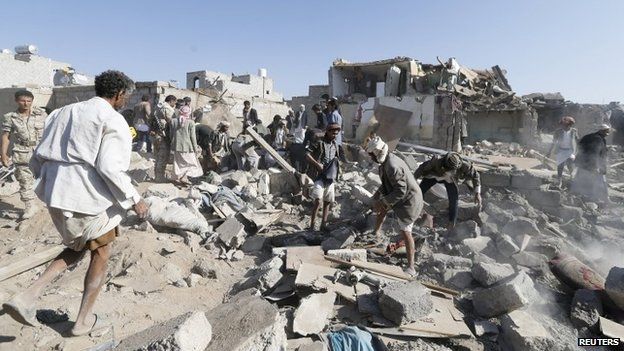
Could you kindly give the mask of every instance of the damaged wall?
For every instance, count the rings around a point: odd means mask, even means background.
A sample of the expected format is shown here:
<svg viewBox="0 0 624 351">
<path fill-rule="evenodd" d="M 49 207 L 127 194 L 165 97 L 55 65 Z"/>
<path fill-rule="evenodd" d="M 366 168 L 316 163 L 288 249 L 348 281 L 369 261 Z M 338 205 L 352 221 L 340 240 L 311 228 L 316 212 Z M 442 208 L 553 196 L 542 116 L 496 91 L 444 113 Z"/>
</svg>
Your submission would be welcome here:
<svg viewBox="0 0 624 351">
<path fill-rule="evenodd" d="M 53 82 L 54 70 L 69 67 L 71 64 L 57 61 L 37 55 L 30 55 L 7 53 L 0 53 L 0 66 L 2 69 L 2 74 L 0 74 L 0 88 L 31 86 L 53 86 Z"/>
</svg>

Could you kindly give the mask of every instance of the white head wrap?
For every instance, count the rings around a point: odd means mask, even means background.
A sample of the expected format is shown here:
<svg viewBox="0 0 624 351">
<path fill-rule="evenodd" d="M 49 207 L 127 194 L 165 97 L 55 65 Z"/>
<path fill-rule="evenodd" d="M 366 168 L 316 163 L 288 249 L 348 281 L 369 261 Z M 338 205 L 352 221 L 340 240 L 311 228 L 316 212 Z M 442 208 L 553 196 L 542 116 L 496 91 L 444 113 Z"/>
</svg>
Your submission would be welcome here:
<svg viewBox="0 0 624 351">
<path fill-rule="evenodd" d="M 597 129 L 597 131 L 608 130 L 612 129 L 611 128 L 611 126 L 605 123 L 604 123 L 600 125 L 599 125 Z"/>
<path fill-rule="evenodd" d="M 366 152 L 375 155 L 377 159 L 380 163 L 384 162 L 388 154 L 388 145 L 378 136 L 371 139 L 368 143 L 366 147 Z"/>
</svg>

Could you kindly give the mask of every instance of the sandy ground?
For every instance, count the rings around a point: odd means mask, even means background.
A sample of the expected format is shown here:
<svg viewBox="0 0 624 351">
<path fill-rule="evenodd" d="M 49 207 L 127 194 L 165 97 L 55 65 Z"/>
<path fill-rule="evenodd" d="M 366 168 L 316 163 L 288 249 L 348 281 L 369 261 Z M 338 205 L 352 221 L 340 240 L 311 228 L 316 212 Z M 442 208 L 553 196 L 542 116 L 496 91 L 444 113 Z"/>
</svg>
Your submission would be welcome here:
<svg viewBox="0 0 624 351">
<path fill-rule="evenodd" d="M 94 312 L 105 316 L 113 325 L 112 332 L 100 337 L 62 337 L 63 333 L 70 328 L 78 312 L 82 291 L 83 281 L 88 264 L 86 256 L 72 269 L 64 273 L 49 286 L 36 305 L 38 310 L 52 310 L 54 315 L 68 314 L 69 321 L 32 327 L 21 325 L 5 314 L 0 316 L 0 350 L 82 350 L 110 342 L 113 338 L 117 341 L 159 322 L 193 310 L 207 310 L 221 303 L 228 290 L 254 265 L 254 256 L 246 256 L 240 261 L 227 262 L 216 259 L 214 253 L 202 247 L 194 252 L 186 245 L 181 237 L 175 234 L 124 230 L 114 243 L 107 281 L 96 303 Z M 13 228 L 18 221 L 0 217 L 0 263 L 7 264 L 28 256 L 60 242 L 60 238 L 44 209 L 34 218 L 21 222 L 18 231 Z M 217 279 L 202 278 L 195 287 L 177 287 L 166 282 L 166 274 L 160 272 L 164 265 L 170 263 L 179 268 L 184 278 L 188 276 L 193 262 L 201 258 L 208 260 L 217 273 Z M 0 282 L 0 301 L 5 301 L 14 294 L 27 288 L 44 270 L 45 265 Z M 18 214 L 22 206 L 17 194 L 2 198 L 1 210 Z M 117 276 L 127 272 L 125 282 L 133 287 L 124 287 L 110 282 Z"/>
</svg>

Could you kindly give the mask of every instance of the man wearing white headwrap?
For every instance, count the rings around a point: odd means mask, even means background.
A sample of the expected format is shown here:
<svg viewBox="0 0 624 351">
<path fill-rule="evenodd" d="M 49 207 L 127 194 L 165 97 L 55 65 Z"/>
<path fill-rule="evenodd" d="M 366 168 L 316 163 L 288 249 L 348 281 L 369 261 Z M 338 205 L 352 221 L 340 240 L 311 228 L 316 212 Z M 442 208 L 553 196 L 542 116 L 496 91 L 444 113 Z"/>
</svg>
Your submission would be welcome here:
<svg viewBox="0 0 624 351">
<path fill-rule="evenodd" d="M 379 137 L 374 137 L 368 143 L 366 151 L 376 163 L 380 163 L 379 172 L 382 184 L 373 196 L 374 200 L 373 208 L 377 214 L 377 220 L 374 232 L 378 235 L 387 213 L 393 209 L 399 223 L 399 228 L 406 243 L 408 266 L 405 272 L 411 275 L 415 275 L 414 262 L 415 246 L 412 234 L 413 225 L 422 212 L 423 202 L 421 191 L 407 164 L 397 156 L 388 152 L 388 145 Z"/>
<path fill-rule="evenodd" d="M 576 165 L 578 169 L 571 187 L 571 191 L 599 203 L 609 203 L 608 192 L 608 187 L 606 181 L 608 148 L 607 150 L 606 136 L 611 132 L 611 127 L 606 124 L 599 125 L 596 132 L 583 136 L 580 140 L 578 146 L 578 154 L 576 158 Z"/>
</svg>

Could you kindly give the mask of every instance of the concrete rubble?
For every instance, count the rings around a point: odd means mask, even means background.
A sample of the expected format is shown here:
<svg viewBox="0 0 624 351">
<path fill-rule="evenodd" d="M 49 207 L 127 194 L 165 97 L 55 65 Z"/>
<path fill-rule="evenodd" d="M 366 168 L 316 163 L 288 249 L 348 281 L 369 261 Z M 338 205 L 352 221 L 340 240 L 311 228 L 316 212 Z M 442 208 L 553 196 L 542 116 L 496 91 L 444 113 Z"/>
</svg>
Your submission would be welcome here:
<svg viewBox="0 0 624 351">
<path fill-rule="evenodd" d="M 533 281 L 525 272 L 520 272 L 501 281 L 497 284 L 491 287 L 476 292 L 473 296 L 473 302 L 475 310 L 480 316 L 487 317 L 495 317 L 508 312 L 518 309 L 527 305 L 538 297 L 538 293 L 535 289 Z"/>
<path fill-rule="evenodd" d="M 430 291 L 418 282 L 403 283 L 401 282 L 394 282 L 386 285 L 381 291 L 379 299 L 379 307 L 384 317 L 399 325 L 407 324 L 427 315 L 431 312 L 433 305 L 430 295 Z"/>
</svg>

